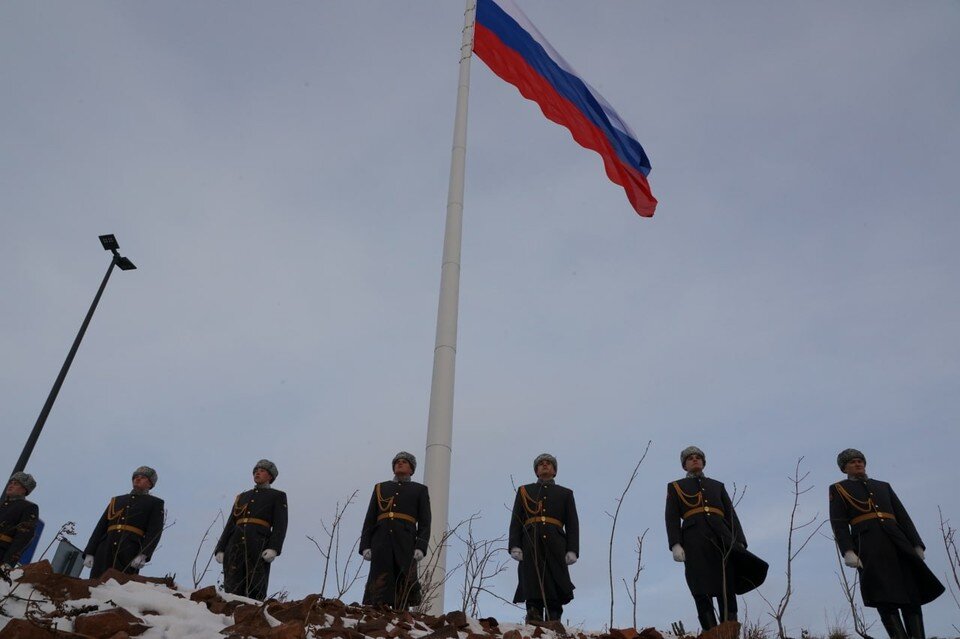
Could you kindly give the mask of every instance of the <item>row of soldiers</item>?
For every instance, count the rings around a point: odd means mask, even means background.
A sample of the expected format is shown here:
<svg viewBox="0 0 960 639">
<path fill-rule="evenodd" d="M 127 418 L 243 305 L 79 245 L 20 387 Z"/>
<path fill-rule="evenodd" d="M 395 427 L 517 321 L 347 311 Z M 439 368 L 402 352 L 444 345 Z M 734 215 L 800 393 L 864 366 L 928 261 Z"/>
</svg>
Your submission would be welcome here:
<svg viewBox="0 0 960 639">
<path fill-rule="evenodd" d="M 889 483 L 866 476 L 866 456 L 853 448 L 840 452 L 836 462 L 847 478 L 829 487 L 831 526 L 845 564 L 859 572 L 863 604 L 876 609 L 890 639 L 925 639 L 921 606 L 939 597 L 945 588 L 924 562 L 925 547 L 909 515 Z M 667 485 L 665 520 L 669 548 L 675 561 L 684 563 L 686 580 L 704 631 L 723 621 L 737 620 L 737 598 L 764 583 L 769 565 L 747 549 L 746 537 L 725 484 L 704 475 L 706 454 L 692 445 L 679 454 L 685 476 Z M 568 568 L 579 559 L 579 523 L 573 491 L 555 483 L 558 465 L 556 457 L 545 453 L 536 457 L 532 465 L 538 481 L 518 488 L 509 526 L 508 552 L 518 563 L 518 583 L 513 602 L 526 604 L 526 621 L 559 620 L 574 591 Z M 403 450 L 392 458 L 393 479 L 375 484 L 364 521 L 358 551 L 371 564 L 362 602 L 404 609 L 421 604 L 423 595 L 417 568 L 427 551 L 432 526 L 428 487 L 411 480 L 417 466 L 415 456 Z M 254 487 L 236 496 L 213 556 L 223 566 L 225 591 L 261 600 L 266 598 L 270 564 L 281 553 L 287 527 L 287 494 L 272 487 L 279 473 L 273 461 L 259 460 L 253 468 Z M 111 498 L 84 550 L 84 561 L 94 579 L 110 568 L 136 574 L 150 560 L 163 532 L 164 501 L 149 492 L 157 484 L 157 472 L 143 465 L 133 472 L 131 492 Z M 0 507 L 0 570 L 9 571 L 33 536 L 39 508 L 25 498 L 37 485 L 32 476 L 22 472 L 12 475 Z"/>
</svg>

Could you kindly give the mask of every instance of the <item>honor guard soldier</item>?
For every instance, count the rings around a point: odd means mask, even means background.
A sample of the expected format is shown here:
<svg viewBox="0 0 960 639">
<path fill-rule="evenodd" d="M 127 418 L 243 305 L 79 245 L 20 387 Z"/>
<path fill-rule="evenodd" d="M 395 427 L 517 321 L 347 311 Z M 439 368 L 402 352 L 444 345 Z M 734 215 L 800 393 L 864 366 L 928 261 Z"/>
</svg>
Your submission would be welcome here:
<svg viewBox="0 0 960 639">
<path fill-rule="evenodd" d="M 38 518 L 38 506 L 25 498 L 36 488 L 36 482 L 32 476 L 24 472 L 17 472 L 11 476 L 0 504 L 0 568 L 7 572 L 17 564 L 23 551 L 33 538 Z"/>
<path fill-rule="evenodd" d="M 700 624 L 705 631 L 718 625 L 713 603 L 716 597 L 722 621 L 735 621 L 737 617 L 736 595 L 742 595 L 764 583 L 768 568 L 767 563 L 746 550 L 747 542 L 733 504 L 723 483 L 704 476 L 705 454 L 697 446 L 690 446 L 681 451 L 680 460 L 686 476 L 667 485 L 665 520 L 668 543 L 675 561 L 684 563 L 686 581 L 694 599 Z"/>
<path fill-rule="evenodd" d="M 858 570 L 863 605 L 876 608 L 889 637 L 893 639 L 925 639 L 921 606 L 938 598 L 945 588 L 924 562 L 924 545 L 911 519 L 890 484 L 867 477 L 865 456 L 859 450 L 847 449 L 838 454 L 837 465 L 848 478 L 829 487 L 830 517 L 836 542 L 847 566 Z"/>
<path fill-rule="evenodd" d="M 84 566 L 91 568 L 90 578 L 96 579 L 110 567 L 129 574 L 139 574 L 139 570 L 150 560 L 160 540 L 164 523 L 164 501 L 150 494 L 158 479 L 156 471 L 148 466 L 140 466 L 132 473 L 132 492 L 112 498 L 90 537 L 84 552 Z"/>
<path fill-rule="evenodd" d="M 363 558 L 371 563 L 362 604 L 385 604 L 397 610 L 420 605 L 423 597 L 417 574 L 417 565 L 427 552 L 431 525 L 431 508 L 427 486 L 410 480 L 416 468 L 416 457 L 402 450 L 392 459 L 393 480 L 375 484 L 363 525 L 359 547 L 359 551 Z"/>
<path fill-rule="evenodd" d="M 224 588 L 226 592 L 260 600 L 267 599 L 270 564 L 281 552 L 287 528 L 288 518 L 287 497 L 285 492 L 273 488 L 272 484 L 278 475 L 278 470 L 274 462 L 261 458 L 253 468 L 254 488 L 237 495 L 221 536 L 214 552 L 216 561 L 224 566 Z"/>
<path fill-rule="evenodd" d="M 560 621 L 564 606 L 573 599 L 574 586 L 569 576 L 569 566 L 576 562 L 579 556 L 579 524 L 573 491 L 555 483 L 558 462 L 554 456 L 544 453 L 534 458 L 533 467 L 538 481 L 520 487 L 517 492 L 509 528 L 509 546 L 511 556 L 518 561 L 518 584 L 513 603 L 526 602 L 526 621 Z"/>
</svg>

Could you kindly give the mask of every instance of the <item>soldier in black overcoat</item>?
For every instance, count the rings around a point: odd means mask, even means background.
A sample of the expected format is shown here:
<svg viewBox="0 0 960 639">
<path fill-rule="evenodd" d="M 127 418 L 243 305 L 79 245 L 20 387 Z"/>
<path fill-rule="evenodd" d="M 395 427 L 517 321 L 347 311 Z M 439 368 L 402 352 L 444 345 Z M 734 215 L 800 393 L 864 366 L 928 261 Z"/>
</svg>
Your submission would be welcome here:
<svg viewBox="0 0 960 639">
<path fill-rule="evenodd" d="M 543 453 L 535 458 L 533 465 L 538 481 L 520 487 L 517 492 L 509 526 L 509 547 L 511 556 L 518 561 L 518 584 L 513 603 L 526 602 L 526 621 L 560 621 L 564 606 L 573 599 L 575 587 L 570 578 L 569 567 L 579 558 L 579 522 L 573 491 L 556 483 L 557 461 L 553 455 Z"/>
<path fill-rule="evenodd" d="M 128 574 L 139 574 L 139 570 L 150 560 L 160 540 L 164 524 L 164 500 L 150 494 L 158 479 L 156 471 L 148 466 L 141 466 L 134 471 L 132 477 L 132 490 L 128 493 L 112 497 L 89 539 L 84 551 L 84 566 L 91 568 L 90 578 L 98 578 L 110 567 Z"/>
<path fill-rule="evenodd" d="M 429 494 L 427 487 L 410 479 L 416 468 L 416 458 L 411 454 L 402 450 L 392 459 L 393 480 L 375 484 L 362 528 L 359 551 L 363 558 L 371 563 L 363 599 L 363 604 L 385 604 L 395 609 L 404 609 L 421 604 L 423 595 L 417 574 L 417 565 L 427 552 L 431 526 L 431 512 Z"/>
<path fill-rule="evenodd" d="M 286 493 L 271 487 L 278 475 L 277 466 L 268 459 L 260 459 L 253 468 L 254 487 L 236 496 L 221 536 L 214 550 L 216 562 L 223 564 L 224 576 L 223 586 L 226 592 L 260 600 L 267 599 L 270 565 L 281 553 L 288 525 L 288 509 Z"/>
<path fill-rule="evenodd" d="M 707 477 L 703 473 L 705 454 L 695 445 L 682 450 L 680 457 L 686 476 L 667 485 L 665 519 L 668 543 L 675 561 L 684 562 L 686 582 L 695 601 L 699 622 L 705 632 L 718 624 L 713 602 L 716 598 L 722 621 L 737 620 L 737 596 L 753 590 L 764 582 L 769 567 L 766 562 L 747 551 L 747 541 L 732 502 L 723 483 Z"/>
<path fill-rule="evenodd" d="M 23 551 L 33 538 L 38 520 L 38 506 L 25 498 L 36 488 L 36 482 L 30 474 L 23 472 L 17 472 L 12 475 L 6 487 L 0 507 L 0 568 L 7 572 L 17 564 Z"/>
<path fill-rule="evenodd" d="M 869 478 L 866 473 L 866 460 L 863 453 L 855 449 L 847 449 L 838 454 L 837 463 L 841 471 L 847 474 L 847 478 L 829 487 L 830 517 L 836 542 L 847 566 L 858 569 L 862 599 L 865 606 L 876 608 L 888 635 L 896 639 L 925 639 L 921 606 L 939 597 L 944 591 L 944 586 L 924 562 L 925 547 L 909 515 L 889 483 Z"/>
</svg>

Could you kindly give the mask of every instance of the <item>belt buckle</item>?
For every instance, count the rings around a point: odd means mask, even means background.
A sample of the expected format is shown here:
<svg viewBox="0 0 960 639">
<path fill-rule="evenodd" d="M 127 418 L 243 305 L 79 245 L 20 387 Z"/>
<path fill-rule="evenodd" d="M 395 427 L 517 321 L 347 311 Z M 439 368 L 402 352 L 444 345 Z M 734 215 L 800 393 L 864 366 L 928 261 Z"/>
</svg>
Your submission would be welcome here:
<svg viewBox="0 0 960 639">
<path fill-rule="evenodd" d="M 394 513 L 395 512 L 391 511 L 389 513 L 389 518 L 392 519 L 394 518 Z"/>
</svg>

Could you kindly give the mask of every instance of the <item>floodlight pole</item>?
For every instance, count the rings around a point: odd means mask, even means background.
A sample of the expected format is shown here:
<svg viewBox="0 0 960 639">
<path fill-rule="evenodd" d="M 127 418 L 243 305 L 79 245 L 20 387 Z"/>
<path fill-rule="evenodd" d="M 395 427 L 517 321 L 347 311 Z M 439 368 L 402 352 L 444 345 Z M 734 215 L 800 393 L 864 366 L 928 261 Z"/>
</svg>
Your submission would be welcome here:
<svg viewBox="0 0 960 639">
<path fill-rule="evenodd" d="M 19 459 L 13 470 L 13 474 L 24 470 L 30 457 L 41 432 L 71 365 L 115 266 L 123 259 L 114 248 L 110 264 L 69 352 L 24 447 Z"/>
</svg>

